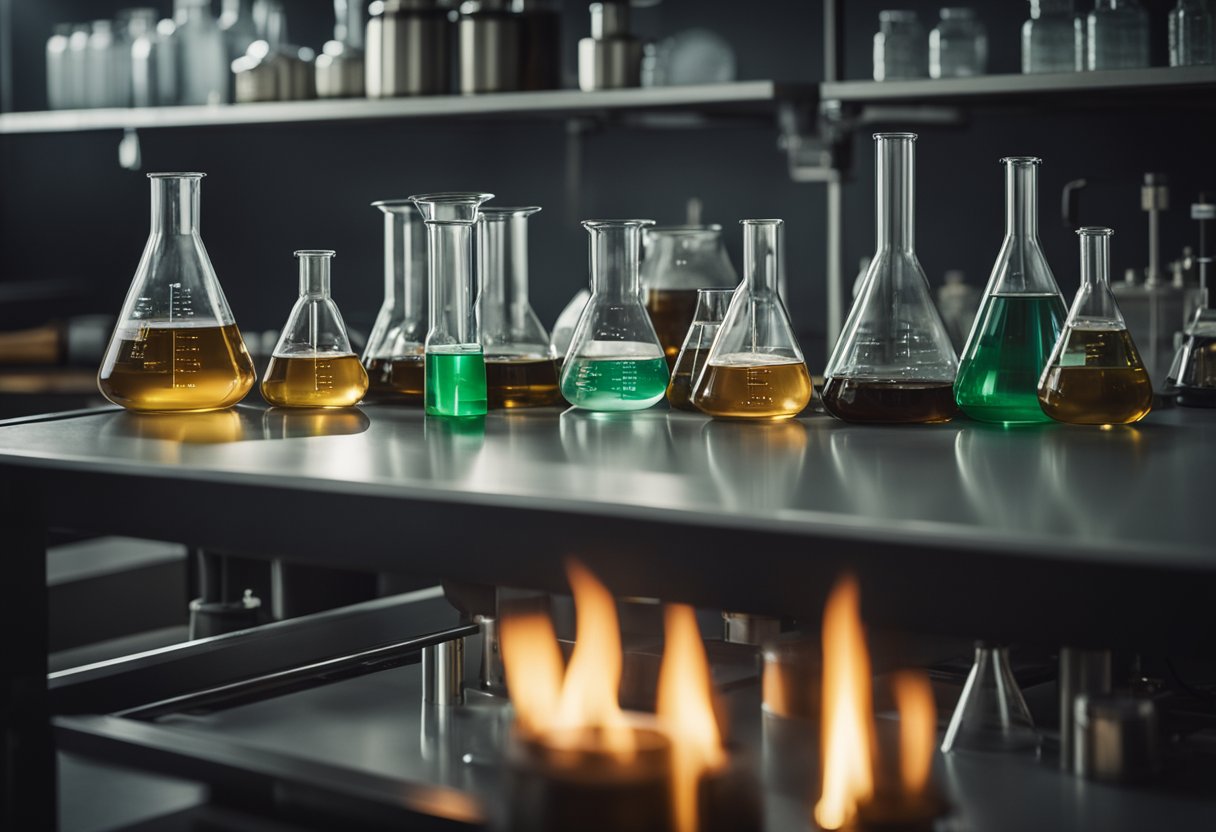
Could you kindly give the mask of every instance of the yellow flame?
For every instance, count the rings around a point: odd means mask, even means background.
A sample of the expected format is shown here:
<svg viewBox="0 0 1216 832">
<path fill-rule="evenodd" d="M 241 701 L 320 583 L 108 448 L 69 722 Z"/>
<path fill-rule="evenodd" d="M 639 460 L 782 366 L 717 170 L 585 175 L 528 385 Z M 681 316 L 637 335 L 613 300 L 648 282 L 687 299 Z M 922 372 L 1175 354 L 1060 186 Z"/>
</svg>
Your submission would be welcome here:
<svg viewBox="0 0 1216 832">
<path fill-rule="evenodd" d="M 936 740 L 936 713 L 932 690 L 929 680 L 922 672 L 904 671 L 894 675 L 892 680 L 894 696 L 899 716 L 901 788 L 904 794 L 914 796 L 922 794 L 929 783 Z"/>
<path fill-rule="evenodd" d="M 535 612 L 505 616 L 500 625 L 500 642 L 506 680 L 509 686 L 518 724 L 524 733 L 534 736 L 544 731 L 552 719 L 560 696 L 563 672 L 563 661 L 551 620 L 547 615 Z"/>
<path fill-rule="evenodd" d="M 859 590 L 854 578 L 847 576 L 838 581 L 825 607 L 822 632 L 823 652 L 822 713 L 822 790 L 820 799 L 814 808 L 814 819 L 822 829 L 839 830 L 855 816 L 858 803 L 869 798 L 873 790 L 871 762 L 872 736 L 871 721 L 872 703 L 870 662 L 861 622 Z"/>
<path fill-rule="evenodd" d="M 693 609 L 684 605 L 668 605 L 665 611 L 665 647 L 658 681 L 657 714 L 672 742 L 673 807 L 677 832 L 694 832 L 697 828 L 698 790 L 701 776 L 725 763 L 720 731 L 713 708 L 710 669 Z"/>
</svg>

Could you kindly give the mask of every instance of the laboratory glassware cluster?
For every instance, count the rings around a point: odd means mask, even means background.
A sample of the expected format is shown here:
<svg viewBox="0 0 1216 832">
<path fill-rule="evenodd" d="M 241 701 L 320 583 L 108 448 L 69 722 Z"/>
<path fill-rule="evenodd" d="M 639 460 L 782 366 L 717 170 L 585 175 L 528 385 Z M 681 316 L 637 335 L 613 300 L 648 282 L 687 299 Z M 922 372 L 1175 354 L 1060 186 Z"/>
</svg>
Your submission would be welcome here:
<svg viewBox="0 0 1216 832">
<path fill-rule="evenodd" d="M 784 270 L 780 219 L 743 219 L 743 279 L 739 281 L 724 251 L 720 226 L 657 227 L 646 219 L 588 220 L 590 284 L 562 314 L 568 334 L 549 336 L 530 305 L 528 291 L 528 220 L 540 207 L 488 207 L 489 193 L 447 192 L 374 202 L 384 221 L 385 299 L 362 357 L 356 356 L 330 289 L 332 250 L 298 250 L 299 294 L 261 380 L 262 398 L 276 407 L 350 407 L 362 401 L 422 405 L 431 417 L 482 417 L 487 411 L 568 404 L 589 411 L 637 411 L 667 399 L 671 407 L 728 420 L 784 420 L 808 409 L 814 385 L 778 285 Z M 885 424 L 941 423 L 958 416 L 1007 425 L 1050 421 L 1105 426 L 1137 422 L 1153 407 L 1153 385 L 1110 286 L 1110 228 L 1080 227 L 1080 289 L 1068 310 L 1038 240 L 1037 157 L 1004 158 L 1006 233 L 960 361 L 915 251 L 915 133 L 875 133 L 876 248 L 825 370 L 820 404 L 829 414 L 847 422 Z M 206 411 L 229 407 L 244 398 L 255 381 L 255 369 L 199 235 L 201 173 L 151 173 L 152 231 L 98 375 L 100 390 L 110 401 L 137 412 Z M 1180 405 L 1216 404 L 1211 352 L 1213 323 L 1206 290 L 1206 241 L 1200 240 L 1201 297 L 1169 375 L 1169 387 Z"/>
<path fill-rule="evenodd" d="M 1030 13 L 1021 30 L 1021 69 L 1023 73 L 1063 72 L 1139 68 L 1150 66 L 1150 16 L 1138 0 L 1094 0 L 1091 10 L 1078 12 L 1074 0 L 1029 0 Z M 886 10 L 879 13 L 879 29 L 873 37 L 873 78 L 877 81 L 931 77 L 937 79 L 982 75 L 987 72 L 988 35 L 974 8 L 948 7 L 940 9 L 938 22 L 927 34 L 915 10 Z M 1209 0 L 1178 0 L 1167 17 L 1169 66 L 1211 65 L 1216 57 L 1216 28 Z"/>
</svg>

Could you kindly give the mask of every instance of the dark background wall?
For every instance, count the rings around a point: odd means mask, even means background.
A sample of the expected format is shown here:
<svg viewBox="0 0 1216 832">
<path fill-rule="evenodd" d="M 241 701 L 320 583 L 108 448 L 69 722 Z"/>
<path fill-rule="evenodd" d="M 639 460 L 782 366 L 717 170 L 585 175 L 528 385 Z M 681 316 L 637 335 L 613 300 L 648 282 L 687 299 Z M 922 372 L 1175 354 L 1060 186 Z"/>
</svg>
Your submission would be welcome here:
<svg viewBox="0 0 1216 832">
<path fill-rule="evenodd" d="M 741 266 L 740 217 L 777 216 L 787 220 L 789 304 L 814 370 L 824 365 L 824 186 L 790 182 L 774 124 L 740 123 L 694 129 L 647 130 L 611 127 L 584 137 L 582 186 L 571 201 L 566 192 L 566 125 L 560 120 L 443 123 L 333 124 L 141 132 L 144 170 L 202 170 L 210 174 L 203 187 L 203 236 L 239 323 L 247 330 L 279 327 L 293 302 L 296 284 L 292 249 L 336 248 L 335 295 L 352 327 L 367 330 L 380 303 L 382 287 L 381 217 L 368 202 L 431 190 L 472 189 L 494 192 L 499 204 L 539 204 L 546 209 L 531 221 L 533 306 L 548 324 L 586 278 L 586 238 L 576 219 L 597 216 L 648 216 L 665 223 L 681 222 L 687 197 L 701 197 L 707 221 L 722 222 L 735 266 Z M 1147 263 L 1147 229 L 1137 190 L 1143 171 L 1163 171 L 1171 177 L 1173 205 L 1162 231 L 1164 257 L 1171 259 L 1197 236 L 1186 209 L 1201 189 L 1216 185 L 1209 151 L 1216 120 L 1210 108 L 1144 101 L 1124 109 L 982 113 L 960 128 L 922 128 L 918 151 L 918 253 L 935 285 L 947 269 L 960 269 L 979 287 L 984 284 L 1002 234 L 1002 176 L 997 161 L 1003 155 L 1042 155 L 1042 240 L 1065 294 L 1076 288 L 1076 242 L 1059 221 L 1058 197 L 1064 182 L 1083 176 L 1094 181 L 1082 212 L 1084 223 L 1113 225 L 1115 271 Z M 102 311 L 117 311 L 146 237 L 148 188 L 142 173 L 122 170 L 117 163 L 118 133 L 0 136 L 0 281 L 86 277 L 93 295 L 85 304 Z M 728 37 L 736 52 L 739 78 L 816 81 L 822 78 L 822 8 L 809 0 L 667 0 L 635 13 L 637 31 L 654 38 L 697 25 Z M 108 16 L 131 0 L 13 0 L 15 106 L 39 110 L 45 99 L 43 47 L 52 23 Z M 854 165 L 844 202 L 846 284 L 858 259 L 873 250 L 873 158 L 868 128 L 854 138 Z M 975 3 L 988 26 L 992 72 L 1017 71 L 1024 2 Z M 849 0 L 846 5 L 848 78 L 869 77 L 872 32 L 883 0 Z M 318 48 L 330 33 L 330 4 L 324 0 L 286 0 L 292 41 Z M 572 71 L 574 43 L 586 30 L 585 3 L 565 5 L 567 68 Z M 1165 0 L 1145 3 L 1153 16 L 1155 63 L 1165 63 Z M 914 1 L 924 23 L 931 27 L 938 5 Z"/>
</svg>

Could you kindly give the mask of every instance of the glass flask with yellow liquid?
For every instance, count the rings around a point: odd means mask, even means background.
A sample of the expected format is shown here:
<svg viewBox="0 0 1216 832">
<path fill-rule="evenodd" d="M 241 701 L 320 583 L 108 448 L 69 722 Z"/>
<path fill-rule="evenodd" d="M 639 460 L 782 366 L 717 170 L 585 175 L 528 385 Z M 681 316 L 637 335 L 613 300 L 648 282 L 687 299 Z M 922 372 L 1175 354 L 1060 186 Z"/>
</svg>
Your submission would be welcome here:
<svg viewBox="0 0 1216 832">
<path fill-rule="evenodd" d="M 428 326 L 427 287 L 427 241 L 425 227 L 414 203 L 407 199 L 377 201 L 371 204 L 384 214 L 384 265 L 385 297 L 362 356 L 362 362 L 369 376 L 369 387 L 366 400 L 381 403 L 422 404 L 424 393 L 424 345 Z"/>
<path fill-rule="evenodd" d="M 299 262 L 300 293 L 273 353 L 261 385 L 262 397 L 275 407 L 313 407 L 332 408 L 349 407 L 358 403 L 367 392 L 369 380 L 362 364 L 353 351 L 340 313 L 330 294 L 331 250 L 301 250 L 294 253 Z"/>
<path fill-rule="evenodd" d="M 698 300 L 697 291 L 703 288 L 734 288 L 740 282 L 723 245 L 721 226 L 715 224 L 660 227 L 647 228 L 643 233 L 644 253 L 640 276 L 646 307 L 670 368 L 674 368 L 676 359 L 691 325 Z"/>
<path fill-rule="evenodd" d="M 731 289 L 702 289 L 697 291 L 697 303 L 691 325 L 676 360 L 667 391 L 667 398 L 670 406 L 675 409 L 695 412 L 699 409 L 693 404 L 692 399 L 696 384 L 704 367 L 714 340 L 721 327 L 735 290 Z"/>
<path fill-rule="evenodd" d="M 914 249 L 914 144 L 917 138 L 913 133 L 875 133 L 876 150 L 876 252 L 825 370 L 823 404 L 828 412 L 841 420 L 857 423 L 895 424 L 948 422 L 957 412 L 954 390 L 958 362 L 949 334 L 932 298 L 928 282 Z"/>
<path fill-rule="evenodd" d="M 212 411 L 230 407 L 245 398 L 256 378 L 254 367 L 201 239 L 199 229 L 200 186 L 203 173 L 148 173 L 151 185 L 151 232 L 97 376 L 100 391 L 109 401 L 133 411 L 156 412 Z"/>
<path fill-rule="evenodd" d="M 476 310 L 484 353 L 488 407 L 509 409 L 561 404 L 556 356 L 551 347 L 549 337 L 531 307 L 528 295 L 527 218 L 542 210 L 538 207 L 482 207 L 477 228 L 477 258 L 479 285 Z"/>
<path fill-rule="evenodd" d="M 1100 227 L 1086 227 L 1078 230 L 1081 249 L 1081 285 L 1065 322 L 1064 329 L 1049 358 L 1039 384 L 1038 397 L 1043 411 L 1054 420 L 1073 424 L 1104 426 L 1135 423 L 1150 412 L 1153 398 L 1152 384 L 1111 289 L 1109 279 L 1109 241 L 1114 231 Z"/>
<path fill-rule="evenodd" d="M 780 265 L 779 230 L 783 221 L 776 219 L 742 220 L 744 231 L 744 283 L 735 293 L 695 386 L 692 402 L 699 410 L 715 418 L 780 420 L 794 417 L 809 404 L 813 388 L 809 372 L 778 290 Z"/>
<path fill-rule="evenodd" d="M 641 229 L 653 222 L 649 220 L 590 220 L 583 223 L 590 235 L 591 296 L 582 312 L 563 363 L 560 379 L 561 394 L 570 404 L 578 408 L 595 411 L 633 411 L 651 407 L 664 397 L 669 379 L 667 362 L 652 324 L 642 304 L 639 291 L 639 254 Z"/>
</svg>

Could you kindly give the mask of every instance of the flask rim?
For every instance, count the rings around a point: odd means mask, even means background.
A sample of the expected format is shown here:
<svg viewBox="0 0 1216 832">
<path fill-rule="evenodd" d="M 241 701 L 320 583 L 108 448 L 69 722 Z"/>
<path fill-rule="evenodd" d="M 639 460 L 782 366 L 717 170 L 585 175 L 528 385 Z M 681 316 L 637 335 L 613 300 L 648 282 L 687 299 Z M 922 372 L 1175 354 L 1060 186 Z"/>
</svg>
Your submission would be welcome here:
<svg viewBox="0 0 1216 832">
<path fill-rule="evenodd" d="M 740 225 L 748 226 L 757 225 L 770 225 L 779 226 L 784 224 L 784 220 L 779 218 L 752 218 L 738 221 Z"/>
<path fill-rule="evenodd" d="M 998 161 L 1002 164 L 1012 164 L 1041 165 L 1043 160 L 1039 157 L 1029 156 L 1010 156 L 1003 157 Z"/>
<path fill-rule="evenodd" d="M 541 206 L 522 206 L 516 207 L 489 206 L 479 209 L 480 216 L 487 221 L 503 221 L 516 216 L 530 216 L 543 210 Z"/>
<path fill-rule="evenodd" d="M 1114 232 L 1112 228 L 1097 226 L 1086 226 L 1076 229 L 1075 233 L 1079 236 L 1103 236 L 1108 237 L 1113 236 Z"/>
<path fill-rule="evenodd" d="M 582 221 L 583 227 L 587 229 L 610 228 L 649 228 L 655 226 L 655 221 L 648 219 L 592 219 Z"/>
<path fill-rule="evenodd" d="M 693 236 L 705 234 L 719 234 L 722 230 L 722 226 L 716 223 L 701 225 L 655 225 L 647 228 L 647 235 L 652 236 L 657 235 L 680 236 Z"/>
<path fill-rule="evenodd" d="M 305 249 L 303 250 L 295 250 L 292 255 L 298 258 L 303 257 L 310 257 L 317 256 L 332 257 L 336 256 L 336 250 L 314 249 Z"/>
<path fill-rule="evenodd" d="M 152 172 L 146 174 L 148 179 L 168 179 L 172 178 L 181 179 L 201 179 L 208 175 L 202 172 Z"/>
<path fill-rule="evenodd" d="M 910 132 L 879 132 L 873 134 L 872 138 L 876 141 L 885 139 L 890 140 L 897 140 L 904 139 L 914 141 L 918 140 L 918 134 Z"/>
</svg>

